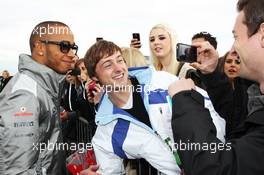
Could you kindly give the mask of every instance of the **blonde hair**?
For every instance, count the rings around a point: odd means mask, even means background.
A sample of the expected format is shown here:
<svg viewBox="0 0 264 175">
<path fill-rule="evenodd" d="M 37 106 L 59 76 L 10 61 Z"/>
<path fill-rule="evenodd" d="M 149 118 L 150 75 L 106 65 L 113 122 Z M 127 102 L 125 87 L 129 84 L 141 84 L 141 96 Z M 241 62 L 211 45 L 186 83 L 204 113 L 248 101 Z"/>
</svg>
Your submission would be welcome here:
<svg viewBox="0 0 264 175">
<path fill-rule="evenodd" d="M 124 58 L 128 67 L 136 67 L 147 66 L 147 63 L 144 56 L 138 49 L 134 48 L 128 48 L 125 47 L 121 48 L 123 58 Z"/>
<path fill-rule="evenodd" d="M 179 69 L 179 63 L 176 59 L 176 51 L 177 37 L 174 31 L 166 24 L 157 24 L 150 30 L 150 34 L 154 29 L 161 29 L 167 32 L 169 35 L 171 42 L 170 42 L 172 53 L 171 63 L 167 71 L 175 75 L 178 73 Z M 162 70 L 162 65 L 160 61 L 154 54 L 150 48 L 151 57 L 153 61 L 153 64 L 157 71 L 158 70 Z"/>
<path fill-rule="evenodd" d="M 7 74 L 7 78 L 11 76 L 10 75 L 8 71 L 9 70 L 5 70 L 2 72 L 2 76 L 4 72 L 5 73 Z"/>
</svg>

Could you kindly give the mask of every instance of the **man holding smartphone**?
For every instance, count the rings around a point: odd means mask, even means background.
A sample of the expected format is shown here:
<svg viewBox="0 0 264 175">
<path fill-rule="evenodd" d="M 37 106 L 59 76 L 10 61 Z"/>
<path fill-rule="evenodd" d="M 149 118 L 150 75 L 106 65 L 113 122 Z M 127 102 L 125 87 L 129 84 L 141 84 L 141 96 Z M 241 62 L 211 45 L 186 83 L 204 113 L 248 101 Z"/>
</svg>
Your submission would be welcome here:
<svg viewBox="0 0 264 175">
<path fill-rule="evenodd" d="M 248 116 L 244 123 L 233 139 L 226 141 L 231 143 L 231 149 L 222 149 L 213 154 L 202 149 L 193 151 L 180 151 L 180 157 L 183 162 L 185 172 L 190 175 L 194 174 L 209 175 L 213 174 L 224 175 L 228 174 L 245 175 L 253 174 L 256 175 L 264 175 L 264 169 L 263 165 L 264 159 L 264 83 L 264 75 L 263 71 L 264 63 L 263 57 L 264 53 L 264 1 L 260 0 L 239 0 L 237 6 L 239 13 L 236 19 L 233 31 L 235 41 L 230 52 L 236 51 L 241 59 L 241 63 L 240 76 L 247 79 L 257 82 L 249 87 L 248 92 L 249 96 L 248 105 L 243 107 L 248 107 Z M 194 83 L 190 79 L 186 80 L 181 80 L 172 84 L 169 88 L 169 94 L 171 95 L 173 103 L 173 114 L 172 125 L 175 141 L 177 142 L 188 139 L 193 143 L 221 143 L 214 135 L 215 129 L 209 117 L 208 111 L 203 107 L 203 103 L 200 95 L 193 91 L 194 87 Z M 215 70 L 219 56 L 217 52 L 209 42 L 198 42 L 193 45 L 198 46 L 198 62 L 192 65 L 204 73 L 209 73 Z M 182 127 L 187 123 L 188 127 Z"/>
</svg>

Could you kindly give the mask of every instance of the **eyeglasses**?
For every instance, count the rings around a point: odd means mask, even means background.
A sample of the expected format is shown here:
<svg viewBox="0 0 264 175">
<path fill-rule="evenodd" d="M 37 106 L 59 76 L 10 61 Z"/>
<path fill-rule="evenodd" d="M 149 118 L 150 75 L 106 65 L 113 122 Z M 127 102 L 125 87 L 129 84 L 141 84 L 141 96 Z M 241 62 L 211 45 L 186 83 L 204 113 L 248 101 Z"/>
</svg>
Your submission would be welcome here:
<svg viewBox="0 0 264 175">
<path fill-rule="evenodd" d="M 61 42 L 56 41 L 40 40 L 42 43 L 48 44 L 52 44 L 60 46 L 60 51 L 65 54 L 67 54 L 70 50 L 71 48 L 76 56 L 77 55 L 78 47 L 75 43 L 71 44 L 70 43 L 69 41 L 59 41 Z"/>
</svg>

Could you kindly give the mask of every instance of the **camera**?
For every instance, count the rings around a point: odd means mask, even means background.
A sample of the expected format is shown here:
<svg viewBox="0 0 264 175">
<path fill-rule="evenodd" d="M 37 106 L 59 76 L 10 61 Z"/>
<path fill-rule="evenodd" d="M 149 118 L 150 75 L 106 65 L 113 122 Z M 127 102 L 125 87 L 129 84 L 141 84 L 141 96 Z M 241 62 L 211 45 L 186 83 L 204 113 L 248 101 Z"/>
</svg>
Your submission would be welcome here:
<svg viewBox="0 0 264 175">
<path fill-rule="evenodd" d="M 181 43 L 179 43 L 176 45 L 176 49 L 177 59 L 179 62 L 186 62 L 190 63 L 198 61 L 197 60 L 197 47 Z"/>
<path fill-rule="evenodd" d="M 140 41 L 140 34 L 138 33 L 132 33 L 133 40 L 134 39 L 138 39 L 136 40 Z"/>
<path fill-rule="evenodd" d="M 70 75 L 75 76 L 77 76 L 81 74 L 81 72 L 79 68 L 75 68 L 70 70 L 72 71 L 68 74 Z"/>
</svg>

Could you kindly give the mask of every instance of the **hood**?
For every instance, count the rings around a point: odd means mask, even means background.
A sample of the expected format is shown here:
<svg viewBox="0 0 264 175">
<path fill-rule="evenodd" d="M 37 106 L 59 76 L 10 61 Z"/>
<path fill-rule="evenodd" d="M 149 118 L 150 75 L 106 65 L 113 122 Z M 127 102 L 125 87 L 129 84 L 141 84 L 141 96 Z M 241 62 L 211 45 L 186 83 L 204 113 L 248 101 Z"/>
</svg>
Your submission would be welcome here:
<svg viewBox="0 0 264 175">
<path fill-rule="evenodd" d="M 26 54 L 21 54 L 19 57 L 19 64 L 18 69 L 19 73 L 25 74 L 29 76 L 35 80 L 38 84 L 40 86 L 46 90 L 48 92 L 54 97 L 57 98 L 59 94 L 60 83 L 61 84 L 65 77 L 65 75 L 61 74 L 58 73 L 53 70 L 52 69 L 33 60 L 31 56 Z"/>
<path fill-rule="evenodd" d="M 145 67 L 134 67 L 128 68 L 128 73 L 130 77 L 136 77 L 140 84 L 142 84 L 146 85 L 150 84 L 153 71 L 155 71 L 155 68 L 152 66 L 149 66 Z"/>
</svg>

